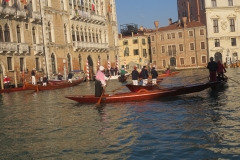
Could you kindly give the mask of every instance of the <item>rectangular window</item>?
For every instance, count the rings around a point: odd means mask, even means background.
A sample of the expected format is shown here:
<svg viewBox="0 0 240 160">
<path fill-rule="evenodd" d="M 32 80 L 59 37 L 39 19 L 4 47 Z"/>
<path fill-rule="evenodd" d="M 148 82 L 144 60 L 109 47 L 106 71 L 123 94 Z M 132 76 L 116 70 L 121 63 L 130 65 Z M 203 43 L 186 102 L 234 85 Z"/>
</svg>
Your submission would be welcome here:
<svg viewBox="0 0 240 160">
<path fill-rule="evenodd" d="M 180 64 L 183 65 L 184 65 L 184 58 L 180 58 Z"/>
<path fill-rule="evenodd" d="M 35 63 L 36 67 L 36 70 L 39 71 L 40 69 L 39 62 L 39 58 L 37 58 L 39 57 L 35 58 L 35 61 L 36 65 Z"/>
<path fill-rule="evenodd" d="M 194 43 L 190 43 L 190 50 L 194 50 Z"/>
<path fill-rule="evenodd" d="M 25 29 L 28 30 L 28 23 L 25 23 Z"/>
<path fill-rule="evenodd" d="M 173 55 L 171 56 L 176 56 L 176 45 L 172 45 L 172 53 Z"/>
<path fill-rule="evenodd" d="M 172 38 L 175 38 L 175 33 L 171 33 Z"/>
<path fill-rule="evenodd" d="M 189 36 L 192 37 L 193 35 L 193 31 L 189 31 Z"/>
<path fill-rule="evenodd" d="M 216 1 L 217 0 L 211 0 L 212 4 L 212 7 L 216 7 L 217 6 Z"/>
<path fill-rule="evenodd" d="M 162 62 L 163 64 L 164 69 L 166 66 L 166 61 L 164 59 Z"/>
<path fill-rule="evenodd" d="M 7 60 L 8 70 L 13 70 L 12 63 L 12 57 L 7 57 Z"/>
<path fill-rule="evenodd" d="M 127 46 L 124 51 L 124 56 L 129 56 L 129 48 Z"/>
<path fill-rule="evenodd" d="M 123 45 L 128 45 L 128 41 L 126 40 L 127 41 L 123 41 Z"/>
<path fill-rule="evenodd" d="M 218 33 L 219 32 L 218 25 L 218 20 L 213 20 L 213 25 L 214 33 Z"/>
<path fill-rule="evenodd" d="M 168 55 L 171 56 L 172 56 L 172 49 L 170 44 L 168 47 Z"/>
<path fill-rule="evenodd" d="M 178 32 L 178 37 L 181 38 L 182 38 L 182 32 Z"/>
<path fill-rule="evenodd" d="M 154 36 L 151 36 L 151 41 L 154 41 Z"/>
<path fill-rule="evenodd" d="M 228 6 L 233 6 L 233 0 L 228 0 Z"/>
<path fill-rule="evenodd" d="M 196 64 L 195 57 L 191 57 L 191 64 Z"/>
<path fill-rule="evenodd" d="M 215 39 L 215 47 L 220 47 L 220 40 L 219 39 Z"/>
<path fill-rule="evenodd" d="M 230 19 L 230 32 L 235 32 L 235 23 L 234 19 Z"/>
<path fill-rule="evenodd" d="M 231 38 L 231 44 L 232 46 L 236 46 L 237 45 L 236 42 L 236 38 Z"/>
<path fill-rule="evenodd" d="M 138 39 L 133 39 L 133 44 L 137 44 L 138 43 Z"/>
<path fill-rule="evenodd" d="M 156 50 L 155 52 L 155 47 L 152 47 L 152 54 L 155 54 Z"/>
<path fill-rule="evenodd" d="M 164 34 L 161 34 L 161 40 L 164 40 Z"/>
<path fill-rule="evenodd" d="M 147 57 L 147 54 L 146 49 L 143 49 L 143 57 Z"/>
<path fill-rule="evenodd" d="M 167 34 L 167 38 L 170 39 L 171 39 L 171 34 Z"/>
<path fill-rule="evenodd" d="M 165 53 L 165 46 L 162 46 L 162 53 Z"/>
<path fill-rule="evenodd" d="M 205 42 L 201 42 L 201 43 L 200 46 L 201 44 L 201 49 L 205 49 Z"/>
<path fill-rule="evenodd" d="M 207 63 L 206 58 L 206 56 L 202 56 L 202 63 Z"/>
<path fill-rule="evenodd" d="M 204 35 L 204 30 L 202 29 L 200 29 L 200 35 Z"/>
<path fill-rule="evenodd" d="M 142 39 L 142 44 L 145 45 L 146 43 L 145 39 Z"/>
<path fill-rule="evenodd" d="M 20 72 L 24 71 L 24 58 L 20 58 Z"/>
<path fill-rule="evenodd" d="M 183 44 L 179 44 L 179 51 L 183 51 Z"/>
</svg>

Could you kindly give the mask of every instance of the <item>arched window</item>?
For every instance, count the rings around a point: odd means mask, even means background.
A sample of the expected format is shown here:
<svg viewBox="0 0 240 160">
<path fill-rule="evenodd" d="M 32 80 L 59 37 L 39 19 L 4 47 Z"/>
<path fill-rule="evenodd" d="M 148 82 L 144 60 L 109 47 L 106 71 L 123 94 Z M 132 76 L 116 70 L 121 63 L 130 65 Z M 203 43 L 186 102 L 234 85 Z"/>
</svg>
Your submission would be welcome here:
<svg viewBox="0 0 240 160">
<path fill-rule="evenodd" d="M 95 42 L 95 34 L 93 32 L 92 37 L 94 44 Z"/>
<path fill-rule="evenodd" d="M 86 29 L 85 31 L 85 42 L 88 42 L 87 35 Z"/>
<path fill-rule="evenodd" d="M 64 28 L 64 35 L 65 43 L 67 43 L 67 27 L 65 23 Z"/>
<path fill-rule="evenodd" d="M 51 25 L 49 21 L 48 23 L 48 30 L 49 38 L 49 42 L 52 42 L 51 29 Z"/>
<path fill-rule="evenodd" d="M 99 42 L 98 35 L 97 33 L 96 35 L 96 43 L 98 43 Z"/>
<path fill-rule="evenodd" d="M 72 68 L 71 70 L 71 57 L 69 53 L 67 56 L 68 70 L 68 72 L 71 72 Z"/>
<path fill-rule="evenodd" d="M 4 32 L 5 42 L 10 42 L 10 35 L 9 26 L 6 24 L 4 28 Z"/>
<path fill-rule="evenodd" d="M 79 57 L 79 69 L 82 70 L 82 58 L 80 54 L 79 53 L 78 59 Z"/>
<path fill-rule="evenodd" d="M 19 24 L 16 29 L 17 29 L 17 39 L 18 43 L 21 43 L 21 34 Z"/>
<path fill-rule="evenodd" d="M 81 31 L 81 41 L 84 42 L 84 38 L 82 28 Z"/>
<path fill-rule="evenodd" d="M 100 30 L 99 39 L 99 43 L 102 43 L 102 37 L 101 39 L 102 33 Z"/>
<path fill-rule="evenodd" d="M 75 41 L 75 35 L 74 26 L 72 26 L 72 41 Z"/>
<path fill-rule="evenodd" d="M 0 42 L 3 42 L 4 41 L 3 34 L 2 26 L 0 24 Z"/>
<path fill-rule="evenodd" d="M 61 0 L 61 9 L 64 10 L 64 4 L 63 0 Z"/>
<path fill-rule="evenodd" d="M 55 56 L 52 52 L 51 56 L 51 60 L 52 68 L 52 73 L 56 73 L 56 67 L 55 60 Z"/>
<path fill-rule="evenodd" d="M 36 37 L 35 32 L 35 28 L 33 26 L 32 30 L 32 34 L 33 44 L 36 44 Z"/>
<path fill-rule="evenodd" d="M 89 38 L 89 42 L 92 42 L 91 35 L 90 29 L 89 31 L 89 35 L 88 33 Z"/>
<path fill-rule="evenodd" d="M 76 33 L 77 37 L 77 41 L 80 41 L 80 37 L 78 28 L 77 27 Z"/>
</svg>

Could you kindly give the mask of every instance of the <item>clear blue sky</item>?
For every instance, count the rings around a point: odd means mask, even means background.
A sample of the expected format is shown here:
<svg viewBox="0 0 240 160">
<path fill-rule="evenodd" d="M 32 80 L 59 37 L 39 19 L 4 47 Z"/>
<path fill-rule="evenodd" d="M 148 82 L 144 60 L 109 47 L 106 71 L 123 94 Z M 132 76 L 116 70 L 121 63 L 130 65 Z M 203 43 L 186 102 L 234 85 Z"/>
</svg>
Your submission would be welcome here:
<svg viewBox="0 0 240 160">
<path fill-rule="evenodd" d="M 141 25 L 145 28 L 153 29 L 155 28 L 154 23 L 154 21 L 159 21 L 159 27 L 166 26 L 168 25 L 168 18 L 172 18 L 173 23 L 174 22 L 178 20 L 177 7 L 177 0 L 115 0 L 117 13 L 118 28 L 120 29 L 120 25 L 125 24 L 132 23 L 137 24 L 139 28 Z"/>
</svg>

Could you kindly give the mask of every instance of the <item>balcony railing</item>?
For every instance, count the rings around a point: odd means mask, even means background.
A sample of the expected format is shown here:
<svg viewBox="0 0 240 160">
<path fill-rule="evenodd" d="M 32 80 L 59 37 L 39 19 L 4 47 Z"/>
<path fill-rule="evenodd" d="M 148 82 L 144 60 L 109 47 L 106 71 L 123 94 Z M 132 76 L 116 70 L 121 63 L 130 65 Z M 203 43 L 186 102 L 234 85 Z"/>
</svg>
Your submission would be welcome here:
<svg viewBox="0 0 240 160">
<path fill-rule="evenodd" d="M 33 46 L 34 54 L 34 55 L 41 54 L 43 54 L 43 45 L 41 44 L 36 44 Z"/>
<path fill-rule="evenodd" d="M 24 43 L 20 43 L 18 44 L 19 50 L 20 55 L 21 54 L 25 53 L 29 53 L 29 48 L 28 44 Z"/>
<path fill-rule="evenodd" d="M 39 22 L 41 19 L 41 14 L 38 12 L 32 12 L 31 16 L 32 14 L 32 18 L 29 20 L 32 22 Z"/>
<path fill-rule="evenodd" d="M 9 42 L 0 42 L 0 53 L 4 53 L 4 52 L 8 53 L 12 53 L 13 52 L 17 53 L 18 49 L 17 47 L 17 43 Z"/>
<path fill-rule="evenodd" d="M 86 42 L 82 42 L 76 41 L 74 42 L 73 43 L 73 47 L 75 51 L 81 49 L 87 49 L 91 50 L 89 49 L 99 50 L 108 49 L 108 44 L 106 43 L 102 43 Z"/>
<path fill-rule="evenodd" d="M 26 16 L 26 11 L 24 10 L 17 10 L 17 18 L 24 18 L 25 20 Z"/>
<path fill-rule="evenodd" d="M 91 23 L 91 22 L 94 23 L 104 23 L 104 19 L 105 20 L 103 16 L 98 15 L 89 13 L 90 12 L 87 12 L 80 10 L 71 9 L 70 12 L 70 18 L 73 19 L 79 20 L 82 21 L 87 21 Z"/>
</svg>

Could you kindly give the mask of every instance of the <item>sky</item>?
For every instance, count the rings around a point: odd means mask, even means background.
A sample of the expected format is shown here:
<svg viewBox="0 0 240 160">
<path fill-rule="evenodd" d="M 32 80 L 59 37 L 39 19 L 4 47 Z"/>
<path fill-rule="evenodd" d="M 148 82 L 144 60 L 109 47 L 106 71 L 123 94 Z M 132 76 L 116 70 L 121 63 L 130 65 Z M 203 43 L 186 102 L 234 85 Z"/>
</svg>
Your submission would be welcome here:
<svg viewBox="0 0 240 160">
<path fill-rule="evenodd" d="M 168 19 L 171 18 L 173 22 L 177 21 L 178 20 L 177 7 L 177 0 L 115 0 L 116 6 L 117 17 L 118 25 L 118 30 L 120 30 L 120 25 L 132 23 L 137 24 L 139 29 L 141 25 L 145 28 L 151 29 L 155 29 L 154 22 L 155 21 L 159 21 L 159 27 L 168 26 Z"/>
</svg>

